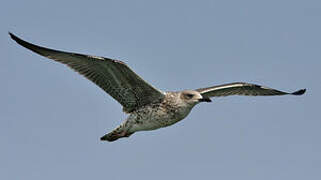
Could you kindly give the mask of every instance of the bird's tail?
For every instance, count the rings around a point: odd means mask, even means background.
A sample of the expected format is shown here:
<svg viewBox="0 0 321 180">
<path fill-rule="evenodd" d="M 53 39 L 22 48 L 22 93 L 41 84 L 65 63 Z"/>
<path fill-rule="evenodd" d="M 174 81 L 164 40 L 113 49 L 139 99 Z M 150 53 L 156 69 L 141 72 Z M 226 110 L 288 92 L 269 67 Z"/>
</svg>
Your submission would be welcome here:
<svg viewBox="0 0 321 180">
<path fill-rule="evenodd" d="M 113 131 L 111 132 L 107 134 L 106 134 L 99 139 L 102 141 L 107 141 L 111 142 L 116 140 L 122 137 L 120 134 L 116 133 Z"/>
<path fill-rule="evenodd" d="M 100 138 L 101 141 L 108 141 L 110 142 L 115 141 L 120 138 L 127 137 L 128 137 L 132 134 L 134 133 L 129 133 L 124 129 L 122 125 L 119 126 L 111 132 L 105 135 Z"/>
</svg>

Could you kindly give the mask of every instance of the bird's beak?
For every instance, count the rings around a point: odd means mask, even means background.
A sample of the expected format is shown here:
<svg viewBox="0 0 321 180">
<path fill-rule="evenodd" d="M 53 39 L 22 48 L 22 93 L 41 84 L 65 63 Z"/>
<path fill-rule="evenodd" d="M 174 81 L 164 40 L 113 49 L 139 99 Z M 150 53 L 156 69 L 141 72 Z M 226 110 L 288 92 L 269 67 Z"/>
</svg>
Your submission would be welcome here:
<svg viewBox="0 0 321 180">
<path fill-rule="evenodd" d="M 210 98 L 208 97 L 204 97 L 200 99 L 199 98 L 199 102 L 212 102 Z"/>
</svg>

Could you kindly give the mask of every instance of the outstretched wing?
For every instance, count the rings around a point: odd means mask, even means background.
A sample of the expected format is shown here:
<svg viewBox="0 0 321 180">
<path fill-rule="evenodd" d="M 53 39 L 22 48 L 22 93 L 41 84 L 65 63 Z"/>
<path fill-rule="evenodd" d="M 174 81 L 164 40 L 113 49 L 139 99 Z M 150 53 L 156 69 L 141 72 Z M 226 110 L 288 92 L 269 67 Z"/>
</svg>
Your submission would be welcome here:
<svg viewBox="0 0 321 180">
<path fill-rule="evenodd" d="M 125 112 L 130 112 L 139 107 L 155 102 L 160 101 L 164 98 L 164 94 L 147 83 L 134 72 L 123 62 L 106 58 L 86 55 L 55 50 L 35 45 L 25 41 L 10 33 L 9 33 L 12 39 L 24 47 L 32 51 L 48 58 L 67 65 L 87 78 L 96 84 L 120 103 L 123 107 Z"/>
<path fill-rule="evenodd" d="M 283 95 L 289 94 L 296 95 L 301 95 L 305 93 L 306 89 L 302 89 L 291 93 L 285 92 L 270 88 L 259 85 L 241 82 L 237 82 L 235 83 L 231 83 L 205 88 L 196 89 L 202 96 L 207 97 L 212 97 L 227 96 L 234 95 L 255 96 L 264 96 Z"/>
</svg>

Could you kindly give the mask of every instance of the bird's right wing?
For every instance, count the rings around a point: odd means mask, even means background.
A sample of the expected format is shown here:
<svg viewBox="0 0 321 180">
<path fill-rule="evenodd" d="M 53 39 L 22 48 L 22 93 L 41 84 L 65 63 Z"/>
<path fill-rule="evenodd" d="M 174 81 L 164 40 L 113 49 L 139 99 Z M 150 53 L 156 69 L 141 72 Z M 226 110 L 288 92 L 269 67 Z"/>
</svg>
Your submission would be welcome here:
<svg viewBox="0 0 321 180">
<path fill-rule="evenodd" d="M 202 96 L 207 97 L 212 97 L 227 96 L 234 95 L 255 96 L 264 96 L 283 95 L 289 94 L 296 95 L 301 95 L 305 93 L 306 89 L 302 89 L 291 93 L 285 92 L 270 88 L 259 85 L 241 82 L 235 82 L 237 83 L 232 83 L 215 86 L 204 88 L 196 89 Z"/>
<path fill-rule="evenodd" d="M 125 112 L 130 112 L 144 105 L 162 100 L 165 95 L 160 91 L 150 85 L 141 78 L 124 63 L 120 61 L 102 57 L 92 56 L 74 53 L 59 51 L 35 45 L 25 41 L 10 33 L 9 33 L 12 39 L 22 46 L 38 54 L 61 63 L 65 64 L 76 71 L 83 75 L 101 88 L 119 102 L 123 107 Z"/>
</svg>

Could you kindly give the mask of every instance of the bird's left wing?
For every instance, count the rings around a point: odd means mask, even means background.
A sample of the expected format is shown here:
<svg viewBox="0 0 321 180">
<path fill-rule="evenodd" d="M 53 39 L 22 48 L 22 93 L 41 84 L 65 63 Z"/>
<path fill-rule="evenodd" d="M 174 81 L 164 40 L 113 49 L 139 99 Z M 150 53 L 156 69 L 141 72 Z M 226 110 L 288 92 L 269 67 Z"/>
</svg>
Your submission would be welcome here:
<svg viewBox="0 0 321 180">
<path fill-rule="evenodd" d="M 125 112 L 131 112 L 137 108 L 154 102 L 161 101 L 165 95 L 160 91 L 153 87 L 142 79 L 125 64 L 122 61 L 114 60 L 108 58 L 86 55 L 55 50 L 35 45 L 25 41 L 10 33 L 9 33 L 12 39 L 24 47 L 36 53 L 61 63 L 65 64 L 76 71 L 83 75 L 101 88 L 110 95 L 122 105 Z"/>
<path fill-rule="evenodd" d="M 241 82 L 235 82 L 237 83 L 232 83 L 215 86 L 204 88 L 196 89 L 202 96 L 207 97 L 212 97 L 227 96 L 234 95 L 255 96 L 264 96 L 283 95 L 289 94 L 294 95 L 301 95 L 305 93 L 306 89 L 302 89 L 291 93 L 285 92 L 270 88 L 259 85 Z"/>
</svg>

